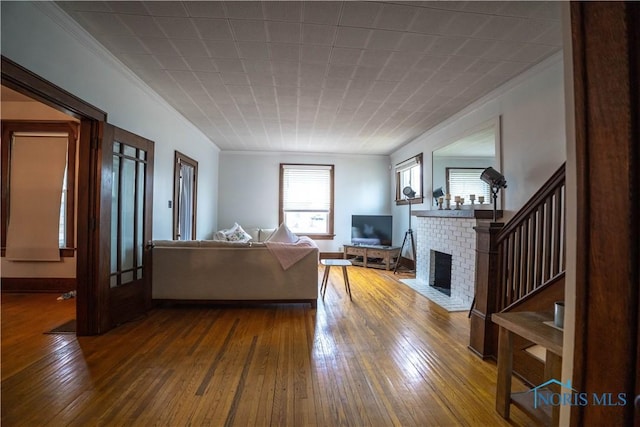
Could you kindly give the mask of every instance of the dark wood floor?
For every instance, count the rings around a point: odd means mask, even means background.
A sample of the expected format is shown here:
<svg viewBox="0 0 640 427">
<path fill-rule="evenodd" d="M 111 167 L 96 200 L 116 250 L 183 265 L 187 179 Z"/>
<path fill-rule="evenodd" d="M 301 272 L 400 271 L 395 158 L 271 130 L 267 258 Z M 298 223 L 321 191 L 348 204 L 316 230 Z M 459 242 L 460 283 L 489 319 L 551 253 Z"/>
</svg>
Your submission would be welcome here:
<svg viewBox="0 0 640 427">
<path fill-rule="evenodd" d="M 301 304 L 283 304 L 252 307 L 181 307 L 154 309 L 146 318 L 122 326 L 102 336 L 77 338 L 72 335 L 46 335 L 42 333 L 74 317 L 75 300 L 56 301 L 57 294 L 2 295 L 1 425 L 59 425 L 274 426 L 466 426 L 534 425 L 528 418 L 514 407 L 510 423 L 500 418 L 494 410 L 496 368 L 493 362 L 484 362 L 467 349 L 469 330 L 467 312 L 449 313 L 396 280 L 394 273 L 355 267 L 349 269 L 354 302 L 346 298 L 339 269 L 332 271 L 325 302 L 319 301 L 317 309 Z M 516 388 L 526 389 L 516 381 Z"/>
</svg>

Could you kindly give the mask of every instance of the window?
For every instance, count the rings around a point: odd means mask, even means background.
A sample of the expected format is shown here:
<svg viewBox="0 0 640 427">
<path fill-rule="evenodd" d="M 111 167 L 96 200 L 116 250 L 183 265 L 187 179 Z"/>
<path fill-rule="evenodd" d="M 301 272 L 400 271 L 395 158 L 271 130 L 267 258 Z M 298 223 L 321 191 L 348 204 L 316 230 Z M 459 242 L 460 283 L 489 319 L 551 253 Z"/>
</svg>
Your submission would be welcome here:
<svg viewBox="0 0 640 427">
<path fill-rule="evenodd" d="M 45 259 L 35 253 L 41 251 L 42 241 L 57 242 L 58 249 L 54 248 L 58 255 L 72 257 L 74 253 L 75 237 L 75 166 L 77 131 L 77 124 L 68 122 L 54 122 L 2 121 L 2 235 L 2 255 L 6 257 L 7 237 L 9 232 L 22 242 L 38 240 L 30 250 L 26 245 L 21 251 L 26 250 L 32 254 L 28 257 Z M 31 176 L 27 184 L 28 190 L 21 190 L 23 177 L 11 172 L 18 172 Z M 43 196 L 38 196 L 38 209 L 34 209 L 33 197 L 27 194 L 34 190 Z M 42 233 L 34 231 L 36 224 L 44 229 Z M 27 235 L 22 236 L 23 230 L 27 230 Z M 53 155 L 60 160 L 54 162 Z"/>
<path fill-rule="evenodd" d="M 424 195 L 422 190 L 423 174 L 423 168 L 422 153 L 419 154 L 396 165 L 395 169 L 396 181 L 396 194 L 395 198 L 397 206 L 398 205 L 407 203 L 406 197 L 402 192 L 404 188 L 408 186 L 412 188 L 416 193 L 415 197 L 411 200 L 415 203 L 422 203 Z"/>
<path fill-rule="evenodd" d="M 279 223 L 285 223 L 290 230 L 297 234 L 306 235 L 315 239 L 333 239 L 334 199 L 334 165 L 296 164 L 280 164 L 280 184 Z"/>
<path fill-rule="evenodd" d="M 464 204 L 471 204 L 469 195 L 475 194 L 475 203 L 478 203 L 478 196 L 484 196 L 485 203 L 491 202 L 491 190 L 489 185 L 480 179 L 480 176 L 485 169 L 480 168 L 446 168 L 446 182 L 447 188 L 446 193 L 450 193 L 452 200 L 456 196 L 464 197 Z"/>
<path fill-rule="evenodd" d="M 173 209 L 174 227 L 173 236 L 174 240 L 196 240 L 196 218 L 197 196 L 197 182 L 198 162 L 181 153 L 175 151 L 174 178 L 174 192 Z"/>
</svg>

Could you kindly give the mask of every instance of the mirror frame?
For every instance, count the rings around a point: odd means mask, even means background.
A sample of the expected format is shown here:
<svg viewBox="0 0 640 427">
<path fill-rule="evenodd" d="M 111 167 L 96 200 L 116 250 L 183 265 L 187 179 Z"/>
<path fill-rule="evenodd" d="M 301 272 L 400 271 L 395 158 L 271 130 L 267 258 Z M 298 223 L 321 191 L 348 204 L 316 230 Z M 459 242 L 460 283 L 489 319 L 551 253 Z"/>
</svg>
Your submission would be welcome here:
<svg viewBox="0 0 640 427">
<path fill-rule="evenodd" d="M 434 187 L 435 178 L 434 157 L 438 157 L 434 153 L 441 149 L 449 146 L 486 129 L 493 128 L 495 137 L 494 156 L 493 164 L 489 165 L 502 173 L 503 156 L 502 149 L 501 122 L 501 116 L 499 115 L 475 125 L 454 137 L 435 147 L 431 153 L 431 193 L 424 194 L 432 194 L 435 188 Z M 504 209 L 504 189 L 501 189 L 498 194 L 497 204 L 499 209 Z M 492 199 L 485 202 L 485 206 L 493 206 Z M 437 209 L 432 199 L 430 203 L 431 209 Z"/>
</svg>

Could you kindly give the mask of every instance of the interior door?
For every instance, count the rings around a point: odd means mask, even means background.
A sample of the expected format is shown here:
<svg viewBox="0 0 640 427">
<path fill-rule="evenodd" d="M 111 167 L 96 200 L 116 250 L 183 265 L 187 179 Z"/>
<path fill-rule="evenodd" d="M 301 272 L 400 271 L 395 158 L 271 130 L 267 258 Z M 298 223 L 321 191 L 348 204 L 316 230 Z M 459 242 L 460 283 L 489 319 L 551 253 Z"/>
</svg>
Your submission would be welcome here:
<svg viewBox="0 0 640 427">
<path fill-rule="evenodd" d="M 100 290 L 105 304 L 99 304 L 105 315 L 105 325 L 107 330 L 120 324 L 143 316 L 151 306 L 151 280 L 150 249 L 146 243 L 152 239 L 152 207 L 154 142 L 105 123 L 102 148 L 101 200 L 103 205 L 101 209 L 100 226 L 108 229 L 110 238 L 106 238 L 106 233 L 102 233 L 100 244 L 103 265 L 107 268 L 105 255 L 108 255 L 108 268 L 101 269 Z"/>
</svg>

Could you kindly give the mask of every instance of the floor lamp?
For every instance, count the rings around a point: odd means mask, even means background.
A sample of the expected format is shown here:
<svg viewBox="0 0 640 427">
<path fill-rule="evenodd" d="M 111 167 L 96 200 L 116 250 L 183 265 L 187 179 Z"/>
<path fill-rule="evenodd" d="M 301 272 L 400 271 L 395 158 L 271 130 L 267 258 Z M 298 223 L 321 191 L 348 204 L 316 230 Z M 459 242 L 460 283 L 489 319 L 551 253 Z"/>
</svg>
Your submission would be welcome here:
<svg viewBox="0 0 640 427">
<path fill-rule="evenodd" d="M 403 189 L 403 193 L 406 197 L 408 202 L 409 208 L 409 227 L 405 234 L 398 258 L 396 262 L 394 270 L 394 274 L 397 272 L 404 249 L 408 241 L 411 246 L 412 254 L 413 255 L 414 269 L 410 271 L 415 271 L 415 266 L 417 262 L 416 257 L 416 249 L 414 236 L 413 231 L 411 227 L 411 202 L 413 198 L 415 198 L 416 193 L 409 185 Z"/>
</svg>

